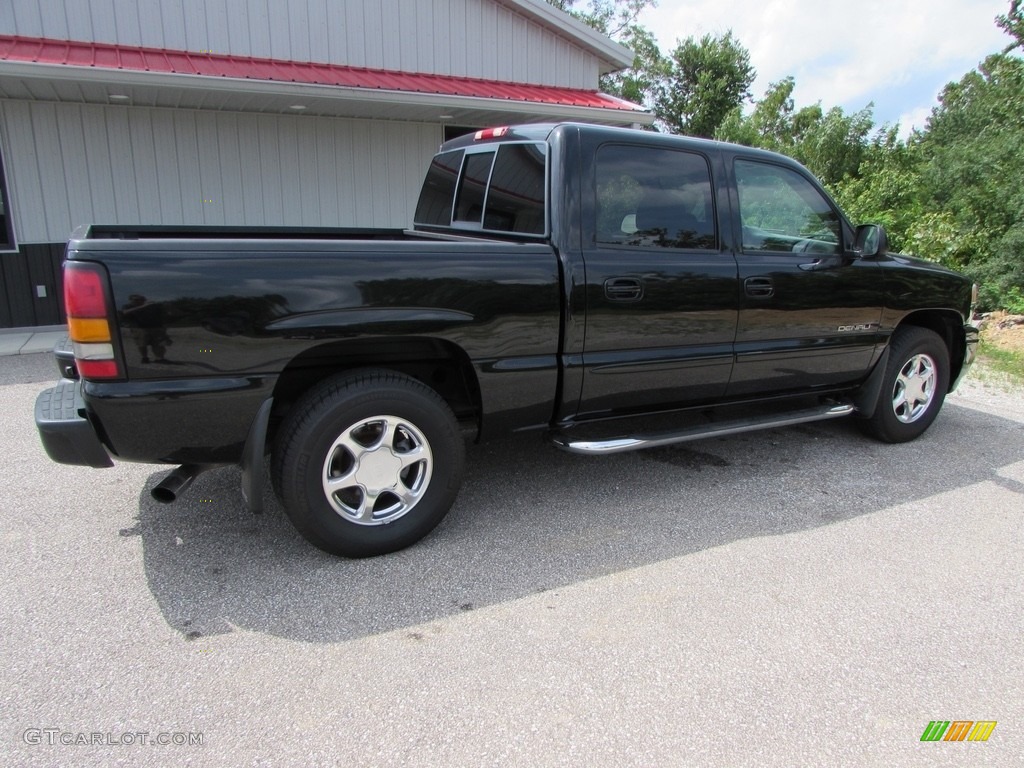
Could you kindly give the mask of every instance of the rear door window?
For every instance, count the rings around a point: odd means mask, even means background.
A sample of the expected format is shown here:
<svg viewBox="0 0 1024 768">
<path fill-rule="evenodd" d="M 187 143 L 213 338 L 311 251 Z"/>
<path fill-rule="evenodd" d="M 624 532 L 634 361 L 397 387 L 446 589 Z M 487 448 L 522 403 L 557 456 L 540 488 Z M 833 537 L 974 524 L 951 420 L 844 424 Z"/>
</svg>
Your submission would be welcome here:
<svg viewBox="0 0 1024 768">
<path fill-rule="evenodd" d="M 605 145 L 599 149 L 597 156 L 597 210 L 596 239 L 599 246 L 627 246 L 645 248 L 675 248 L 705 250 L 716 249 L 718 241 L 710 169 L 707 159 L 696 153 L 662 148 L 621 145 Z"/>
</svg>

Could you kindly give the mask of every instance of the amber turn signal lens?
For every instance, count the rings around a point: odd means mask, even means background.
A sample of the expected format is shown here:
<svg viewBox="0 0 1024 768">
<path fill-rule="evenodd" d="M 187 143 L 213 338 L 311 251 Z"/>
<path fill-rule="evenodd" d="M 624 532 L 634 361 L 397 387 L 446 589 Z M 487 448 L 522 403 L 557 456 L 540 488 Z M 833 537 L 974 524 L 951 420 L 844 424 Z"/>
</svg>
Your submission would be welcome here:
<svg viewBox="0 0 1024 768">
<path fill-rule="evenodd" d="M 69 335 L 72 341 L 81 343 L 96 342 L 111 342 L 111 337 L 108 321 L 104 319 L 92 319 L 73 317 L 68 317 L 68 323 Z"/>
</svg>

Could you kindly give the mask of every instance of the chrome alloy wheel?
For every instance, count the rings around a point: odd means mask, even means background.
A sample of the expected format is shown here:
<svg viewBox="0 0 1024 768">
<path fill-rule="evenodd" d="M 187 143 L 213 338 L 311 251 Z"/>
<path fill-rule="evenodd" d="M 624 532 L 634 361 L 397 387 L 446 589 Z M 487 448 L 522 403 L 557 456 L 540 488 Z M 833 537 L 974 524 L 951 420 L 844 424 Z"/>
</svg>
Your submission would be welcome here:
<svg viewBox="0 0 1024 768">
<path fill-rule="evenodd" d="M 347 521 L 362 525 L 380 525 L 392 522 L 407 514 L 421 499 L 429 486 L 433 465 L 433 458 L 429 443 L 421 431 L 407 420 L 391 415 L 379 415 L 364 419 L 344 430 L 328 450 L 322 472 L 322 483 L 325 496 L 335 512 Z"/>
<path fill-rule="evenodd" d="M 935 361 L 928 354 L 916 354 L 906 362 L 897 376 L 893 392 L 892 408 L 896 417 L 900 422 L 908 424 L 917 421 L 927 410 L 935 395 L 937 378 Z"/>
</svg>

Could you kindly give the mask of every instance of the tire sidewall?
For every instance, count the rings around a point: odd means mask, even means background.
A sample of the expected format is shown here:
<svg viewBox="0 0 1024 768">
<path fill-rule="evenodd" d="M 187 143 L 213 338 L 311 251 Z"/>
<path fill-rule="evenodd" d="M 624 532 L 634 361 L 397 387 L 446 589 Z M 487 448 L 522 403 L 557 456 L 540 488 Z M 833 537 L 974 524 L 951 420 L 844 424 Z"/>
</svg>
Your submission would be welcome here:
<svg viewBox="0 0 1024 768">
<path fill-rule="evenodd" d="M 461 480 L 464 448 L 454 417 L 444 402 L 435 393 L 413 380 L 394 378 L 390 384 L 361 380 L 342 382 L 337 392 L 308 411 L 282 460 L 282 496 L 288 516 L 303 535 L 322 550 L 349 557 L 365 557 L 383 554 L 407 547 L 425 536 L 439 524 L 454 501 Z M 433 464 L 427 489 L 411 510 L 392 522 L 375 525 L 363 525 L 346 520 L 332 507 L 323 490 L 322 473 L 327 454 L 340 434 L 360 421 L 385 414 L 407 420 L 420 431 L 430 446 Z"/>
</svg>

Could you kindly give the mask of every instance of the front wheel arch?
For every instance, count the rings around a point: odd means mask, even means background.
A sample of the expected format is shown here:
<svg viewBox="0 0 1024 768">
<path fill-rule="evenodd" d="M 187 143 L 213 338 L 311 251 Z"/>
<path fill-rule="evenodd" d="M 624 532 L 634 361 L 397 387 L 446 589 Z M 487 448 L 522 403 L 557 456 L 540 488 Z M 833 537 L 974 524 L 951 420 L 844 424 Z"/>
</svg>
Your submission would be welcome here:
<svg viewBox="0 0 1024 768">
<path fill-rule="evenodd" d="M 881 441 L 891 443 L 906 442 L 917 438 L 927 430 L 937 416 L 949 388 L 950 378 L 949 350 L 944 339 L 930 329 L 908 324 L 897 329 L 890 341 L 887 358 L 880 362 L 881 368 L 877 397 L 870 416 L 858 422 L 863 431 Z"/>
</svg>

